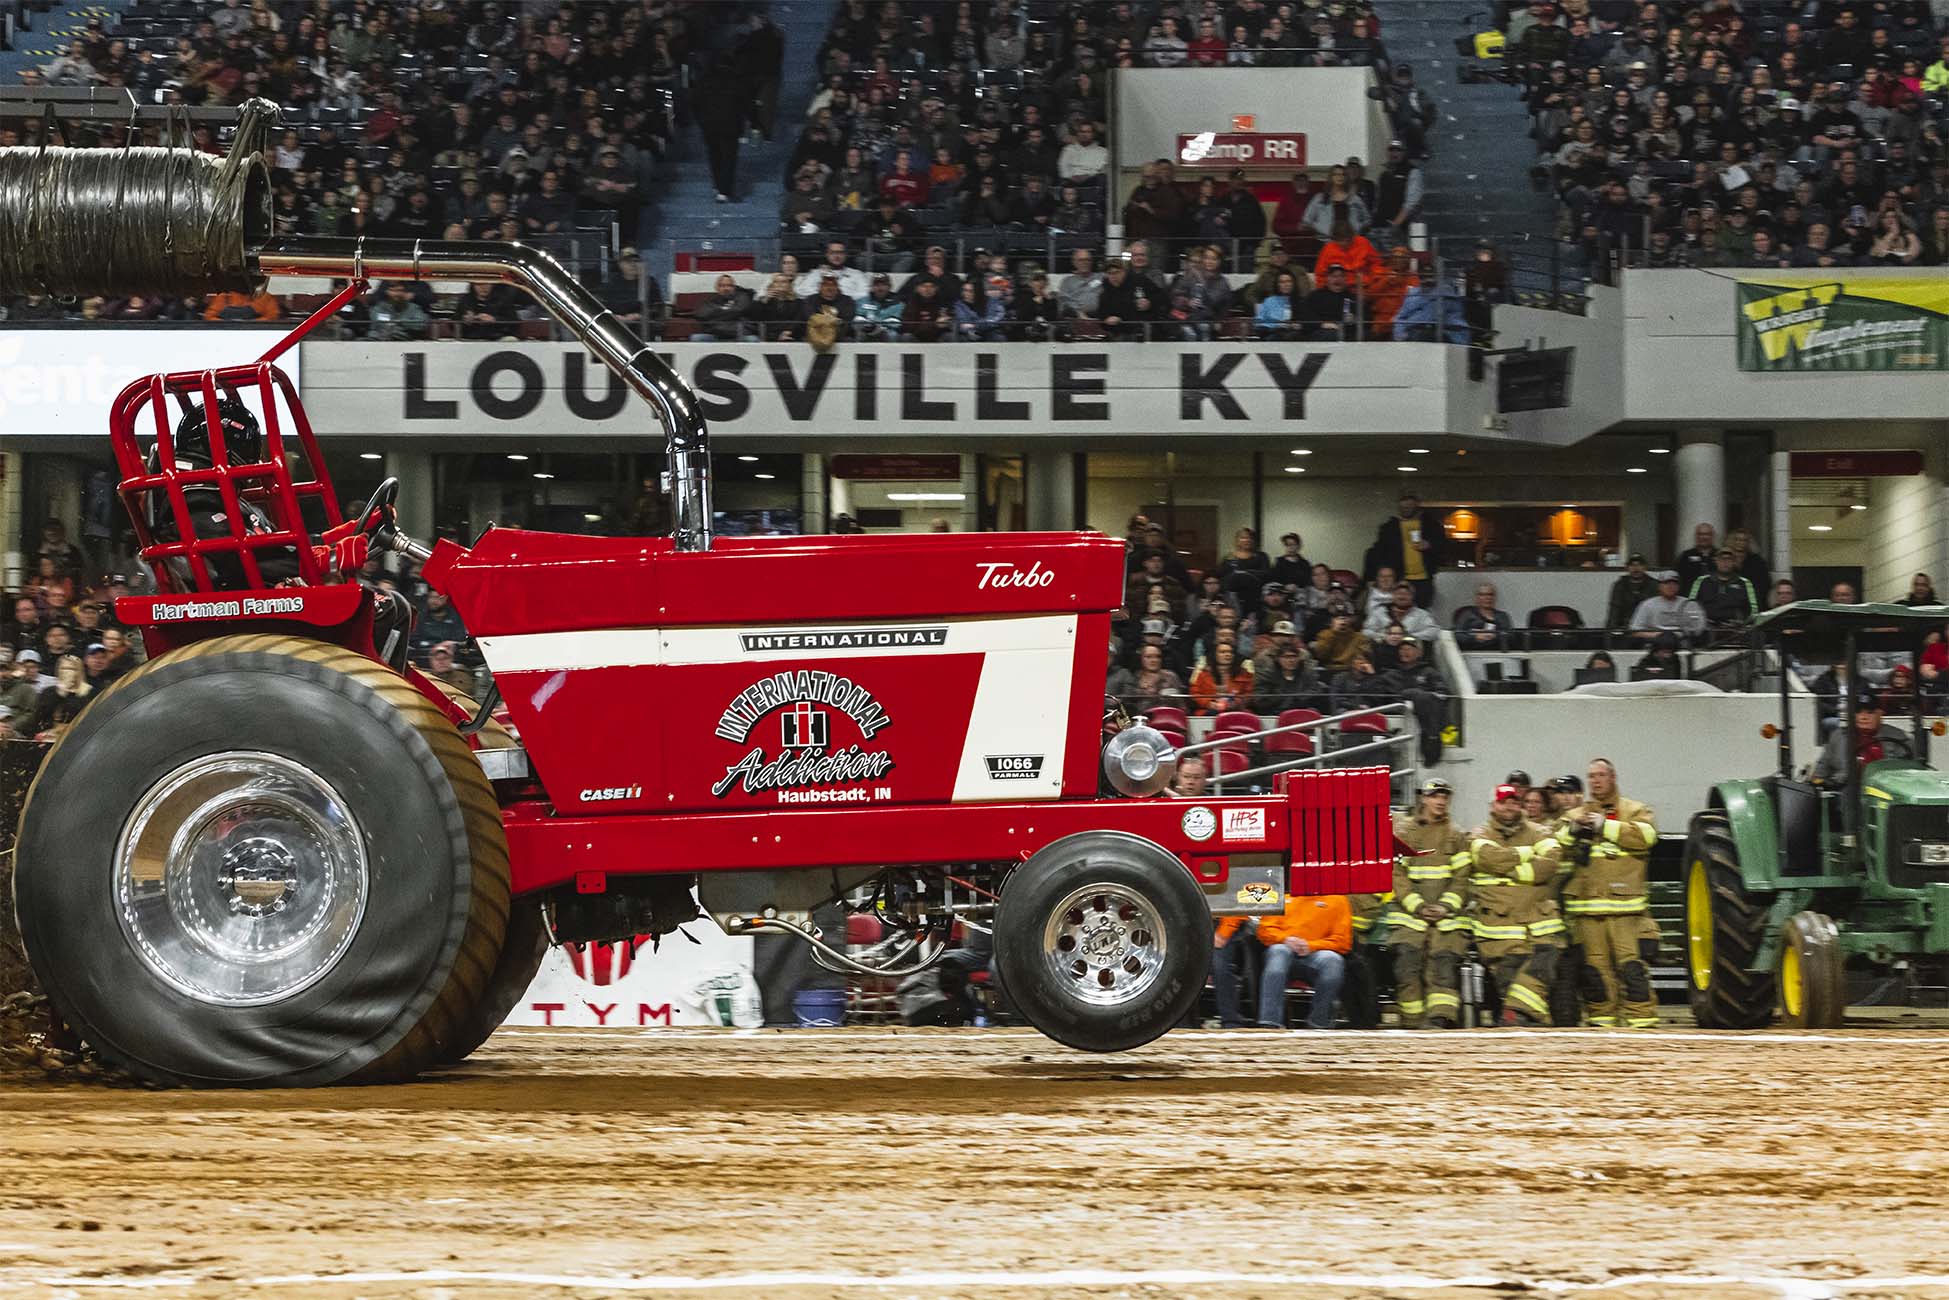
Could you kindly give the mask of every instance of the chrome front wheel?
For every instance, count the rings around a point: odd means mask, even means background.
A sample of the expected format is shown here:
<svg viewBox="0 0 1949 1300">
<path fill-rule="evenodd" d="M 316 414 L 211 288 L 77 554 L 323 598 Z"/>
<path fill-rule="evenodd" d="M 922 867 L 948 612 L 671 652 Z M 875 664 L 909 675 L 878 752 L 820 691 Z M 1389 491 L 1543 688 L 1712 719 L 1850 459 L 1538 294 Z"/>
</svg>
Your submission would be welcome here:
<svg viewBox="0 0 1949 1300">
<path fill-rule="evenodd" d="M 1045 960 L 1051 981 L 1067 981 L 1076 998 L 1096 1006 L 1119 1006 L 1143 997 L 1164 971 L 1168 945 L 1157 905 L 1143 892 L 1128 885 L 1092 883 L 1075 890 L 1051 910 L 1044 931 Z"/>
</svg>

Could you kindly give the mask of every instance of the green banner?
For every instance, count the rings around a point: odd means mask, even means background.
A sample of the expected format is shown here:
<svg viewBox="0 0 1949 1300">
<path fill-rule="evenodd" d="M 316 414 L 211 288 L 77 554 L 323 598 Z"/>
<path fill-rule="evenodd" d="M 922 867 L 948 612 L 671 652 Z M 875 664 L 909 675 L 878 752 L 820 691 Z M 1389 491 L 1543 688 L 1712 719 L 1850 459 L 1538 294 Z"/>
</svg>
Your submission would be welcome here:
<svg viewBox="0 0 1949 1300">
<path fill-rule="evenodd" d="M 1740 280 L 1736 285 L 1738 363 L 1740 370 L 1781 373 L 1817 371 L 1949 371 L 1949 276 L 1836 275 L 1830 271 L 1768 272 L 1764 279 Z"/>
</svg>

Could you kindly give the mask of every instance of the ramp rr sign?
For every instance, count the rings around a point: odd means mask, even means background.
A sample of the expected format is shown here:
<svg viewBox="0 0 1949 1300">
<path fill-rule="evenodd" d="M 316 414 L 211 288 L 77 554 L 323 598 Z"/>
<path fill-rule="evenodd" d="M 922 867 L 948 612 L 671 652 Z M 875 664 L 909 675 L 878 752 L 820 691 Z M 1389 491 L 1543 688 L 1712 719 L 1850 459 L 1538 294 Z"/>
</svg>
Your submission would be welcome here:
<svg viewBox="0 0 1949 1300">
<path fill-rule="evenodd" d="M 1177 158 L 1182 166 L 1198 168 L 1304 167 L 1306 159 L 1306 135 L 1302 133 L 1203 133 L 1177 135 Z"/>
</svg>

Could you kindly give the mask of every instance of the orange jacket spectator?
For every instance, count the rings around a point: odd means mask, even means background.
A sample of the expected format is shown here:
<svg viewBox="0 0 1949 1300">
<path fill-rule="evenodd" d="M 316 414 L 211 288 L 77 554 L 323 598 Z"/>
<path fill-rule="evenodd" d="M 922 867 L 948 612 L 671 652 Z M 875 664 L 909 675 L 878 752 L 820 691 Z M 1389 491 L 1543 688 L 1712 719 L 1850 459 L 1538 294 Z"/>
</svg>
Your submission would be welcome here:
<svg viewBox="0 0 1949 1300">
<path fill-rule="evenodd" d="M 1189 687 L 1198 714 L 1213 714 L 1229 710 L 1245 708 L 1253 690 L 1254 679 L 1250 662 L 1242 660 L 1235 663 L 1227 680 L 1221 684 L 1211 665 L 1202 666 L 1193 674 Z M 1220 653 L 1231 651 L 1227 644 Z"/>
<path fill-rule="evenodd" d="M 1319 252 L 1314 269 L 1315 280 L 1323 281 L 1330 266 L 1339 265 L 1347 270 L 1350 282 L 1361 286 L 1370 294 L 1373 290 L 1373 275 L 1383 265 L 1375 246 L 1364 236 L 1355 234 L 1345 241 L 1332 241 L 1325 244 Z"/>
<path fill-rule="evenodd" d="M 1394 318 L 1408 291 L 1421 283 L 1415 271 L 1412 259 L 1405 255 L 1397 258 L 1392 256 L 1376 268 L 1368 282 L 1367 289 L 1372 326 L 1369 336 L 1382 339 L 1391 339 Z"/>
<path fill-rule="evenodd" d="M 1281 916 L 1258 918 L 1257 937 L 1264 946 L 1273 947 L 1291 936 L 1303 939 L 1313 948 L 1348 954 L 1351 949 L 1351 909 L 1346 896 L 1289 896 Z M 1216 937 L 1228 940 L 1247 918 L 1229 916 L 1218 919 Z"/>
<path fill-rule="evenodd" d="M 278 299 L 264 292 L 254 296 L 233 292 L 211 295 L 207 301 L 203 315 L 205 320 L 244 319 L 253 317 L 262 321 L 277 321 L 283 313 Z"/>
</svg>

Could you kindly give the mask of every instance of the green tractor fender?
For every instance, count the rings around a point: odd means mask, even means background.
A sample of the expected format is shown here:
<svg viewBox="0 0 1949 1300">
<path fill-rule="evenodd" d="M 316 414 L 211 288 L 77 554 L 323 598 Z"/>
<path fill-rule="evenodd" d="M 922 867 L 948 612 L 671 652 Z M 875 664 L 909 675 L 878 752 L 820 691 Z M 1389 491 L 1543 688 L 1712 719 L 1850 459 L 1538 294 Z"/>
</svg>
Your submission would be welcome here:
<svg viewBox="0 0 1949 1300">
<path fill-rule="evenodd" d="M 1738 867 L 1743 885 L 1751 893 L 1770 894 L 1782 888 L 1776 814 L 1771 796 L 1761 780 L 1731 780 L 1714 785 L 1707 809 L 1724 813 L 1738 853 Z"/>
</svg>

